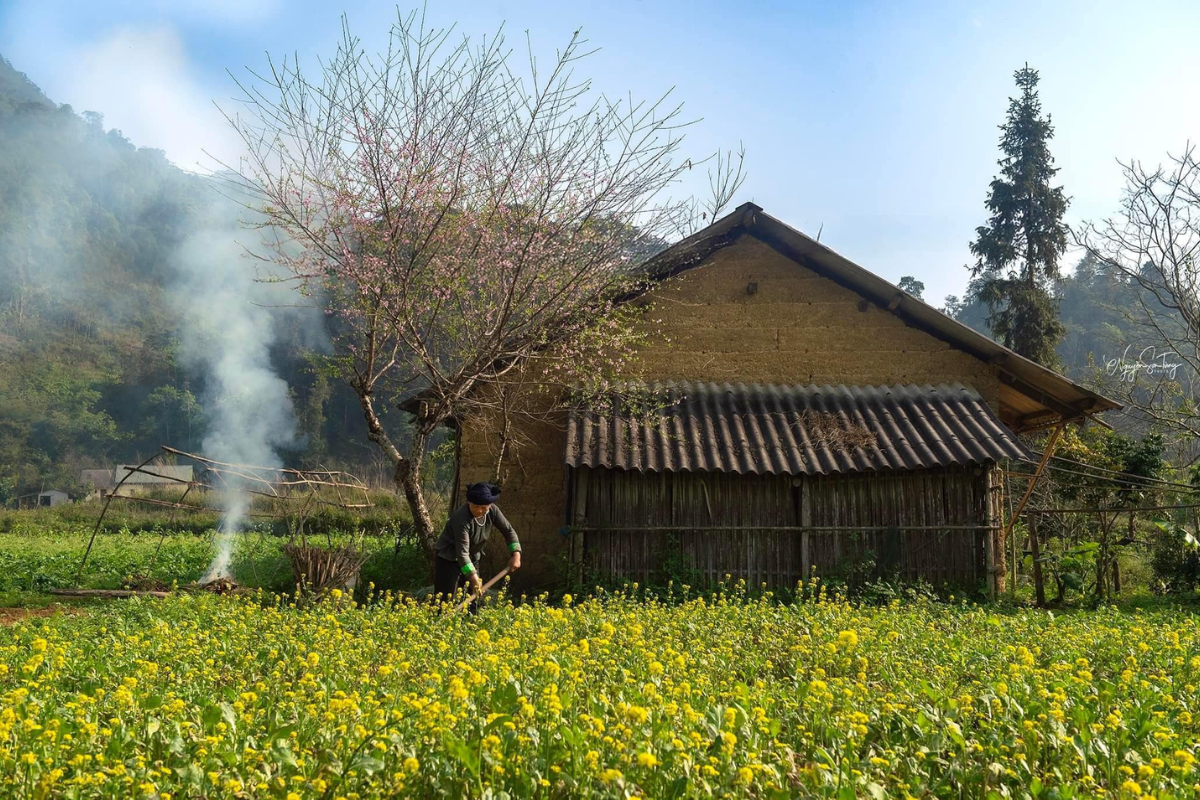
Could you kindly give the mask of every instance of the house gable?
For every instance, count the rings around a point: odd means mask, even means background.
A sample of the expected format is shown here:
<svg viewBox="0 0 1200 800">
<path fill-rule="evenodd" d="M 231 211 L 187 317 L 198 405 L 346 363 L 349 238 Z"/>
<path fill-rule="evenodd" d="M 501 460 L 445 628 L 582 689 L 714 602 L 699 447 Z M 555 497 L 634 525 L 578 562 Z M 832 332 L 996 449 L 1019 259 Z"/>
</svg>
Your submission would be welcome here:
<svg viewBox="0 0 1200 800">
<path fill-rule="evenodd" d="M 1000 378 L 997 367 L 905 322 L 899 315 L 793 259 L 751 233 L 743 233 L 650 290 L 641 301 L 649 303 L 644 324 L 648 340 L 639 353 L 638 378 L 644 379 L 785 384 L 848 384 L 871 385 L 962 383 L 974 387 L 994 411 L 999 411 Z"/>
</svg>

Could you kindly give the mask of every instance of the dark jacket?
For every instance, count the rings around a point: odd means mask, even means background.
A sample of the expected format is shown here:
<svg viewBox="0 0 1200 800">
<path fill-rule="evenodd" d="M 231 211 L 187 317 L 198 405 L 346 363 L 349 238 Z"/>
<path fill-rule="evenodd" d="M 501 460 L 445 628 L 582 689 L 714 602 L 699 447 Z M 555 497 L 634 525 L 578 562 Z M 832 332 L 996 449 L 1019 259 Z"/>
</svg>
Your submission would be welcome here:
<svg viewBox="0 0 1200 800">
<path fill-rule="evenodd" d="M 479 561 L 493 528 L 498 529 L 505 536 L 510 552 L 520 551 L 520 544 L 516 533 L 496 504 L 491 505 L 487 514 L 477 521 L 471 513 L 469 505 L 464 504 L 451 514 L 435 546 L 438 557 L 448 561 L 455 561 L 464 575 L 475 571 L 475 562 Z"/>
</svg>

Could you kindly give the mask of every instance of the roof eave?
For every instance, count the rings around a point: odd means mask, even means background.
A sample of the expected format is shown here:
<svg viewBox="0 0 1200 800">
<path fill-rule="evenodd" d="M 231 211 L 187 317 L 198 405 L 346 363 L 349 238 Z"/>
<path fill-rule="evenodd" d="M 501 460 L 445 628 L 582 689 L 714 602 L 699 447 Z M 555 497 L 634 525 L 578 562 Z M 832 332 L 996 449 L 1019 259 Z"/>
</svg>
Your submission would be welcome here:
<svg viewBox="0 0 1200 800">
<path fill-rule="evenodd" d="M 701 263 L 707 255 L 744 232 L 753 235 L 797 262 L 861 295 L 896 314 L 908 323 L 982 360 L 995 365 L 1013 389 L 1054 411 L 1061 422 L 1078 421 L 1104 411 L 1122 409 L 1122 404 L 1104 395 L 1086 388 L 1000 344 L 844 257 L 809 236 L 766 213 L 757 204 L 745 203 L 724 218 L 662 252 L 646 263 L 646 271 L 655 283 Z"/>
<path fill-rule="evenodd" d="M 747 218 L 747 229 L 768 241 L 775 237 L 786 254 L 818 272 L 869 297 L 910 323 L 975 356 L 996 365 L 1000 370 L 1068 406 L 1078 416 L 1123 408 L 1121 403 L 1077 384 L 1065 377 L 1017 353 L 924 302 L 842 256 L 826 246 L 759 209 Z"/>
</svg>

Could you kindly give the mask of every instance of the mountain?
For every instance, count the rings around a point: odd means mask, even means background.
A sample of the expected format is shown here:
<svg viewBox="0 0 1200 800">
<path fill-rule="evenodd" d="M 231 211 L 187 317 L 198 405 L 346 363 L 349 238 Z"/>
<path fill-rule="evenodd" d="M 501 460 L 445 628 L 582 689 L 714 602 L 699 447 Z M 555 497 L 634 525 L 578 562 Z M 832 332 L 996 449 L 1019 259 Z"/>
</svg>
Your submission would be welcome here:
<svg viewBox="0 0 1200 800">
<path fill-rule="evenodd" d="M 178 280 L 176 252 L 195 226 L 197 217 L 219 209 L 231 231 L 237 224 L 231 204 L 219 205 L 214 179 L 179 170 L 159 150 L 137 147 L 117 130 L 105 130 L 102 115 L 57 105 L 7 61 L 0 59 L 0 505 L 21 493 L 48 487 L 75 489 L 81 468 L 127 462 L 151 454 L 160 443 L 197 448 L 205 428 L 205 378 L 183 358 L 178 310 L 169 298 L 169 282 Z M 309 370 L 309 350 L 293 316 L 278 314 L 279 344 L 271 349 L 272 366 L 287 380 L 299 418 L 301 444 L 286 456 L 290 464 L 327 458 L 343 464 L 362 460 L 365 451 L 353 395 Z"/>
</svg>

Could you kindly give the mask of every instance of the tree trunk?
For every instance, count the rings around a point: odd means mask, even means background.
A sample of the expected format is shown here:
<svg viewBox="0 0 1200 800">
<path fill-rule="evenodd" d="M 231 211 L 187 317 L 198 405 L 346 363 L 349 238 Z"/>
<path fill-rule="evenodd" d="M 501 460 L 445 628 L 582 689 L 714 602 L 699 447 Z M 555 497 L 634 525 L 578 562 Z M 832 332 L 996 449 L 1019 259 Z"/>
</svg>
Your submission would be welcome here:
<svg viewBox="0 0 1200 800">
<path fill-rule="evenodd" d="M 1119 517 L 1119 511 L 1110 517 L 1105 513 L 1100 513 L 1100 525 L 1099 548 L 1097 552 L 1095 596 L 1098 602 L 1105 600 L 1109 595 L 1109 577 L 1115 558 L 1112 549 L 1113 526 Z"/>
<path fill-rule="evenodd" d="M 499 444 L 495 462 L 492 471 L 492 482 L 499 485 L 503 485 L 503 479 L 502 470 L 508 443 L 508 423 L 506 419 L 503 429 L 498 434 L 499 440 Z"/>
<path fill-rule="evenodd" d="M 455 440 L 455 449 L 454 453 L 455 465 L 452 483 L 447 503 L 447 514 L 453 513 L 457 506 L 459 494 L 459 487 L 461 476 L 462 429 L 460 425 L 454 432 Z"/>
<path fill-rule="evenodd" d="M 1112 565 L 1112 587 L 1113 595 L 1119 597 L 1121 593 L 1121 578 L 1119 560 L 1114 557 Z"/>
<path fill-rule="evenodd" d="M 1037 606 L 1042 607 L 1046 606 L 1045 590 L 1042 567 L 1040 545 L 1037 530 L 1037 524 L 1036 517 L 1029 515 L 1028 520 L 1033 563 L 1033 573 L 1035 589 L 1035 597 Z"/>
<path fill-rule="evenodd" d="M 500 430 L 498 434 L 499 440 L 498 450 L 492 472 L 493 476 L 492 481 L 497 484 L 502 485 L 503 481 L 502 469 L 507 452 L 511 430 L 511 417 L 509 407 L 510 397 L 507 389 L 502 389 L 501 393 Z"/>
<path fill-rule="evenodd" d="M 424 452 L 428 439 L 428 433 L 413 432 L 410 457 L 401 461 L 395 465 L 394 480 L 399 490 L 403 492 L 413 517 L 414 526 L 423 551 L 432 564 L 432 560 L 436 555 L 435 546 L 437 535 L 423 492 L 420 479 L 420 470 Z"/>
<path fill-rule="evenodd" d="M 429 436 L 427 421 L 419 419 L 415 424 L 409 452 L 412 457 L 407 459 L 389 438 L 374 408 L 372 393 L 370 388 L 354 385 L 368 428 L 368 438 L 376 443 L 393 465 L 393 480 L 399 490 L 403 492 L 410 509 L 417 538 L 430 564 L 434 564 L 436 534 L 431 516 L 423 495 L 420 479 L 420 469 Z"/>
</svg>

